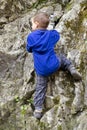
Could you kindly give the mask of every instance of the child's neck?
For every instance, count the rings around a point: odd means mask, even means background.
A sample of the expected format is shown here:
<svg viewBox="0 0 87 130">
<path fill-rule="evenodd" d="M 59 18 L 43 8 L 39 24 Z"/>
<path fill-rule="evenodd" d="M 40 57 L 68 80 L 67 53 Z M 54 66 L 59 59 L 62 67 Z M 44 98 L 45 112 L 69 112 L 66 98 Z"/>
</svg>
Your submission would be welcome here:
<svg viewBox="0 0 87 130">
<path fill-rule="evenodd" d="M 38 27 L 38 28 L 35 29 L 37 30 L 46 30 L 47 28 Z"/>
</svg>

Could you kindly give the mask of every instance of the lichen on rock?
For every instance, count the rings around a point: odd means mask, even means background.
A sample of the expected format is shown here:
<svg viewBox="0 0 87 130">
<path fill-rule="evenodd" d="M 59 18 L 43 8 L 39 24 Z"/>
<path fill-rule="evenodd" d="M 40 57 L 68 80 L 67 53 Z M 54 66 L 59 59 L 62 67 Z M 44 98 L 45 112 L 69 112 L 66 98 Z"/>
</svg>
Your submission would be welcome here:
<svg viewBox="0 0 87 130">
<path fill-rule="evenodd" d="M 10 0 L 0 0 L 0 17 L 1 15 L 0 24 L 0 130 L 13 130 L 17 129 L 22 130 L 26 129 L 31 130 L 87 130 L 87 1 L 85 0 L 64 0 L 60 1 L 56 0 L 54 1 L 46 0 L 40 1 L 42 0 L 35 0 L 31 1 L 27 0 L 18 1 Z M 33 59 L 31 55 L 27 53 L 25 49 L 26 43 L 26 39 L 27 35 L 31 32 L 31 25 L 29 22 L 32 16 L 39 11 L 45 11 L 51 15 L 51 20 L 50 24 L 49 29 L 53 28 L 60 32 L 61 38 L 55 49 L 57 53 L 61 52 L 66 54 L 68 58 L 72 61 L 75 66 L 82 75 L 82 82 L 76 82 L 68 72 L 64 72 L 60 71 L 56 73 L 49 77 L 48 85 L 48 89 L 46 94 L 44 114 L 40 121 L 36 120 L 33 116 L 33 112 L 32 107 L 35 88 L 35 74 L 33 66 Z"/>
</svg>

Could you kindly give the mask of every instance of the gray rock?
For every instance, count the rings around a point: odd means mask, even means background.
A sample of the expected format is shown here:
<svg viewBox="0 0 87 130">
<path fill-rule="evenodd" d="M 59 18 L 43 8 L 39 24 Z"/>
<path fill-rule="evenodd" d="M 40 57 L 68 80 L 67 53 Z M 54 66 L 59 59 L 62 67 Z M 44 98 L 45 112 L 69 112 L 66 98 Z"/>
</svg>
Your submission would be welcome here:
<svg viewBox="0 0 87 130">
<path fill-rule="evenodd" d="M 87 128 L 86 122 L 87 114 L 87 44 L 87 16 L 86 18 L 87 10 L 87 0 L 71 0 L 69 3 L 69 0 L 55 1 L 41 1 L 35 0 L 31 1 L 27 0 L 18 1 L 18 0 L 14 1 L 2 0 L 0 2 L 0 17 L 1 15 L 0 24 L 0 129 L 5 130 L 13 130 L 15 129 L 22 130 L 26 129 L 31 130 L 60 130 L 58 129 L 67 130 L 86 130 Z M 26 37 L 31 31 L 30 19 L 37 11 L 44 11 L 48 12 L 51 16 L 51 20 L 50 24 L 49 29 L 55 28 L 56 30 L 60 32 L 61 37 L 60 42 L 56 45 L 55 49 L 57 53 L 61 52 L 67 54 L 67 58 L 68 58 L 73 62 L 75 66 L 82 75 L 82 82 L 75 82 L 72 78 L 70 74 L 66 72 L 59 71 L 49 77 L 48 85 L 48 89 L 46 94 L 45 107 L 45 111 L 43 116 L 40 121 L 36 120 L 33 116 L 33 111 L 31 107 L 33 103 L 33 99 L 35 87 L 35 74 L 33 66 L 33 59 L 31 55 L 27 53 L 25 48 L 26 44 Z"/>
</svg>

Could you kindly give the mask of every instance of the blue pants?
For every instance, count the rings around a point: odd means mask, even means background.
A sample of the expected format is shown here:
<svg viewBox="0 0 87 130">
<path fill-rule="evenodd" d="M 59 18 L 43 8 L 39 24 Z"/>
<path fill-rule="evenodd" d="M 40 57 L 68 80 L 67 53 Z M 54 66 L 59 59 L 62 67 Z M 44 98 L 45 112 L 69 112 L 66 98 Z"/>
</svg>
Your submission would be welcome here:
<svg viewBox="0 0 87 130">
<path fill-rule="evenodd" d="M 42 109 L 43 107 L 43 105 L 46 93 L 47 87 L 47 81 L 48 77 L 45 77 L 40 75 L 36 75 L 36 87 L 34 99 L 34 103 L 35 109 Z M 71 63 L 64 55 L 60 54 L 61 55 L 58 55 L 59 60 L 60 58 L 60 68 L 58 69 L 64 70 L 68 70 L 69 65 L 71 65 Z"/>
</svg>

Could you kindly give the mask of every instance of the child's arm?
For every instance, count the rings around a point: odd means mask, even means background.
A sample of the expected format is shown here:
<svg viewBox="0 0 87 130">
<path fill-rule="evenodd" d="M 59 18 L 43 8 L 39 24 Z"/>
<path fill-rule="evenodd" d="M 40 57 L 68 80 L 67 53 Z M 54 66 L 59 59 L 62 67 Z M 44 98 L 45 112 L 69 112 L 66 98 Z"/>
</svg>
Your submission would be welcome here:
<svg viewBox="0 0 87 130">
<path fill-rule="evenodd" d="M 32 40 L 30 36 L 30 34 L 27 38 L 26 50 L 31 53 L 32 53 Z"/>
<path fill-rule="evenodd" d="M 56 44 L 60 39 L 60 35 L 58 31 L 54 30 L 52 30 L 52 34 L 53 34 L 50 39 L 50 40 L 55 42 L 53 42 L 55 46 Z"/>
<path fill-rule="evenodd" d="M 26 48 L 28 52 L 32 53 L 32 49 L 28 44 L 27 42 Z"/>
</svg>

